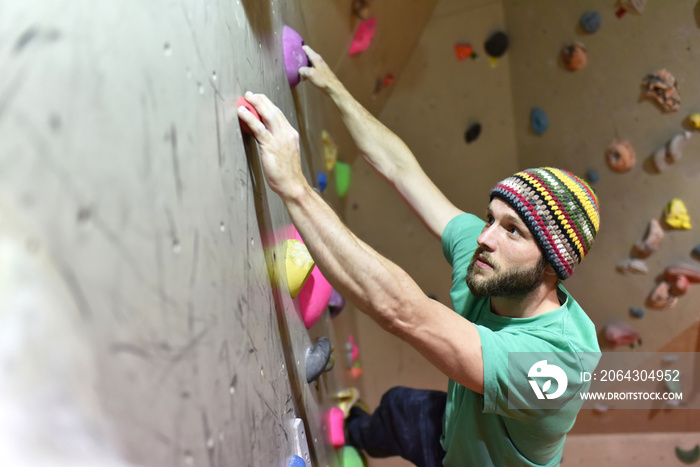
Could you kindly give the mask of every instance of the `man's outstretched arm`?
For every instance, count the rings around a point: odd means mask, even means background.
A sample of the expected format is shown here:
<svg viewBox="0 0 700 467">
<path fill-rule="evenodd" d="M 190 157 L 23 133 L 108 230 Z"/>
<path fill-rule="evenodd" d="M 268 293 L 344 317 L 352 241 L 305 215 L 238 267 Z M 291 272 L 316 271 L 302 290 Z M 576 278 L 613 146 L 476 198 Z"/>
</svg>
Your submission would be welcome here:
<svg viewBox="0 0 700 467">
<path fill-rule="evenodd" d="M 338 107 L 343 121 L 348 129 L 363 157 L 399 194 L 424 224 L 436 237 L 440 238 L 444 229 L 451 219 L 462 212 L 450 202 L 425 173 L 409 148 L 399 137 L 380 122 L 368 111 L 357 102 L 333 73 L 320 55 L 308 46 L 303 47 L 313 67 L 301 67 L 300 72 L 301 76 L 310 81 L 330 97 Z"/>
<path fill-rule="evenodd" d="M 447 376 L 477 392 L 483 393 L 483 364 L 480 339 L 476 326 L 438 302 L 427 297 L 405 271 L 380 255 L 351 232 L 324 201 L 307 183 L 301 168 L 298 134 L 287 121 L 281 111 L 263 95 L 247 93 L 245 97 L 256 109 L 265 123 L 259 121 L 243 107 L 239 108 L 239 117 L 249 126 L 260 146 L 262 168 L 270 188 L 281 197 L 296 227 L 321 271 L 334 287 L 383 328 L 409 343 Z"/>
</svg>

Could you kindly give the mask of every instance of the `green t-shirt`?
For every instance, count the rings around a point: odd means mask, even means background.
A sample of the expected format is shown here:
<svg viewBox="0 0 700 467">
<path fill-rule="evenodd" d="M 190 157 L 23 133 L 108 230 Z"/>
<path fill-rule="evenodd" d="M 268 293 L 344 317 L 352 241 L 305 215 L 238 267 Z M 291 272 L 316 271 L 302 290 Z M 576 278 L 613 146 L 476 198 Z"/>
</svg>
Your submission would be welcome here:
<svg viewBox="0 0 700 467">
<path fill-rule="evenodd" d="M 581 405 L 575 398 L 579 392 L 588 389 L 589 383 L 579 383 L 574 376 L 580 371 L 592 371 L 599 359 L 600 351 L 594 325 L 582 309 L 563 287 L 559 285 L 559 297 L 563 305 L 556 310 L 529 318 L 510 318 L 497 315 L 490 311 L 490 298 L 477 298 L 472 295 L 465 281 L 467 268 L 477 245 L 476 240 L 486 223 L 473 214 L 462 214 L 451 220 L 442 235 L 443 253 L 453 267 L 451 295 L 455 311 L 477 325 L 483 353 L 484 371 L 484 395 L 478 394 L 451 380 L 449 382 L 441 442 L 446 452 L 443 462 L 444 466 L 556 466 L 560 464 L 566 433 L 572 428 Z M 527 370 L 515 388 L 508 386 L 508 352 L 559 352 L 569 364 L 563 365 L 570 382 L 566 391 L 556 402 L 565 408 L 555 409 L 515 408 L 509 404 L 508 397 L 534 397 L 534 389 L 528 385 Z M 581 355 L 594 355 L 593 361 L 581 362 Z"/>
</svg>

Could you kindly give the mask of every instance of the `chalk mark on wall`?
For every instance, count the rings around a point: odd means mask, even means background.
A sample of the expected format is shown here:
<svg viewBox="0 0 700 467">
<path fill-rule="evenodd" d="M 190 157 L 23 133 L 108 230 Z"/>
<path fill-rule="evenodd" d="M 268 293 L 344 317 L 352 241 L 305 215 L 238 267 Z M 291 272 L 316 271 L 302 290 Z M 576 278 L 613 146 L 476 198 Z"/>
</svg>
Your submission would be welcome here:
<svg viewBox="0 0 700 467">
<path fill-rule="evenodd" d="M 67 286 L 75 300 L 77 306 L 83 318 L 86 319 L 92 318 L 94 314 L 84 293 L 80 284 L 72 270 L 66 267 L 61 267 L 61 274 Z"/>
<path fill-rule="evenodd" d="M 195 48 L 199 61 L 202 66 L 205 66 L 199 46 L 197 38 L 189 16 L 187 14 L 184 4 L 180 1 L 180 5 L 182 9 L 184 18 L 185 18 L 188 28 L 192 37 L 192 42 Z"/>
<path fill-rule="evenodd" d="M 216 87 L 212 84 L 215 91 L 214 98 L 214 107 L 216 122 L 217 149 L 218 155 L 218 160 L 219 168 L 223 167 L 223 154 L 221 144 L 220 119 L 219 115 L 218 96 L 218 92 L 216 92 Z"/>
<path fill-rule="evenodd" d="M 181 177 L 180 172 L 179 161 L 177 151 L 177 133 L 176 128 L 174 122 L 171 125 L 171 132 L 170 136 L 171 142 L 172 156 L 173 170 L 175 179 L 176 191 L 177 197 L 180 204 L 182 203 L 182 193 L 183 189 Z"/>
</svg>

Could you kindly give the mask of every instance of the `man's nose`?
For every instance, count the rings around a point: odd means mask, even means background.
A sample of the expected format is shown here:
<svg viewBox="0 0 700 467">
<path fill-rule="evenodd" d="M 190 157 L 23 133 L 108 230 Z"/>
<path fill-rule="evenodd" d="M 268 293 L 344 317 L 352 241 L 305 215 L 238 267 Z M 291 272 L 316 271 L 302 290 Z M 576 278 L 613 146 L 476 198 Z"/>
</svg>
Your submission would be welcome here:
<svg viewBox="0 0 700 467">
<path fill-rule="evenodd" d="M 484 229 L 477 239 L 477 244 L 485 250 L 491 252 L 495 251 L 496 243 L 495 236 L 496 238 L 495 225 L 496 224 L 492 224 Z"/>
</svg>

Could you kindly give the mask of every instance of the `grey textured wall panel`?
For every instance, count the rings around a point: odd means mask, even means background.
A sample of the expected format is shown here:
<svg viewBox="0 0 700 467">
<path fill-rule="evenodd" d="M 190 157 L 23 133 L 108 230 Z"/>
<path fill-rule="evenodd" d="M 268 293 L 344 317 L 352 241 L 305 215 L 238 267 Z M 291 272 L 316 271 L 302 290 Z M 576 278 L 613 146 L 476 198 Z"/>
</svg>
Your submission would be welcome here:
<svg viewBox="0 0 700 467">
<path fill-rule="evenodd" d="M 265 187 L 253 142 L 241 135 L 235 111 L 237 97 L 250 88 L 270 94 L 291 121 L 296 122 L 295 100 L 285 79 L 281 45 L 281 26 L 295 14 L 294 4 L 262 1 L 13 0 L 0 2 L 0 295 L 0 445 L 8 465 L 78 465 L 133 464 L 146 465 L 282 465 L 292 451 L 289 421 L 304 416 L 316 464 L 326 464 L 329 454 L 323 440 L 318 390 L 304 383 L 303 354 L 311 341 L 283 284 L 271 288 L 264 250 L 284 240 L 274 233 L 290 223 L 282 203 Z"/>
</svg>

